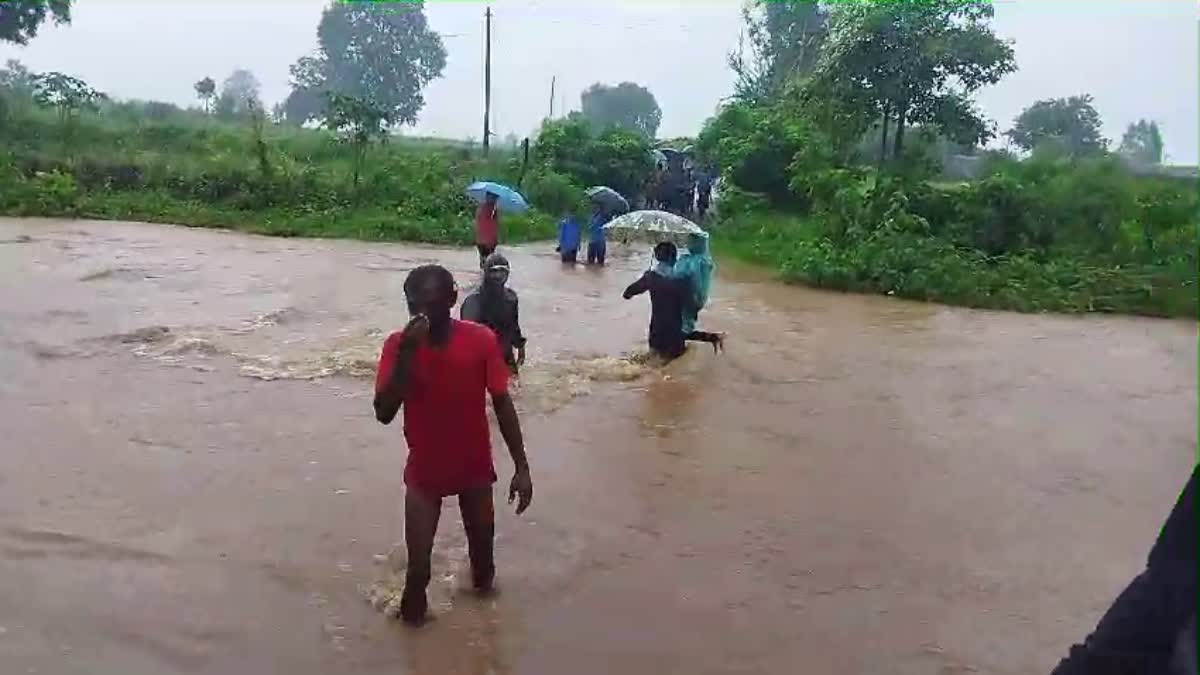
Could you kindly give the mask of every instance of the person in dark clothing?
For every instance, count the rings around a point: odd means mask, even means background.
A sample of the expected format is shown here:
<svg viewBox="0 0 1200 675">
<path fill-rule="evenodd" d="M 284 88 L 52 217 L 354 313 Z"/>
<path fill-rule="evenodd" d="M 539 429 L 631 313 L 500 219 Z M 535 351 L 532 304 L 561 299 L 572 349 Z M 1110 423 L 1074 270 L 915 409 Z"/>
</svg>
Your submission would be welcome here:
<svg viewBox="0 0 1200 675">
<path fill-rule="evenodd" d="M 1146 568 L 1131 581 L 1100 620 L 1096 628 L 1082 643 L 1072 647 L 1067 657 L 1052 671 L 1052 675 L 1180 675 L 1196 673 L 1195 629 L 1198 585 L 1197 526 L 1195 496 L 1197 473 L 1195 468 L 1149 554 Z"/>
<path fill-rule="evenodd" d="M 606 258 L 606 235 L 603 228 L 611 219 L 611 215 L 601 205 L 597 204 L 594 209 L 589 231 L 589 242 L 587 248 L 587 264 L 604 266 Z"/>
<path fill-rule="evenodd" d="M 712 181 L 710 174 L 707 170 L 702 170 L 697 175 L 696 185 L 697 201 L 697 214 L 699 219 L 703 220 L 709 208 L 711 199 Z"/>
<path fill-rule="evenodd" d="M 651 303 L 651 316 L 648 339 L 650 350 L 665 360 L 672 360 L 682 355 L 686 349 L 682 325 L 683 312 L 688 293 L 687 280 L 671 278 L 670 271 L 677 257 L 677 249 L 673 243 L 662 242 L 655 246 L 654 255 L 657 262 L 654 269 L 648 271 L 624 291 L 623 297 L 627 300 L 649 291 Z"/>
<path fill-rule="evenodd" d="M 510 269 L 507 259 L 502 254 L 492 254 L 485 260 L 483 282 L 480 288 L 466 297 L 460 310 L 460 319 L 484 325 L 491 329 L 498 339 L 502 355 L 511 372 L 516 375 L 525 361 L 527 341 L 523 335 L 519 322 L 519 304 L 516 292 L 507 287 Z"/>
</svg>

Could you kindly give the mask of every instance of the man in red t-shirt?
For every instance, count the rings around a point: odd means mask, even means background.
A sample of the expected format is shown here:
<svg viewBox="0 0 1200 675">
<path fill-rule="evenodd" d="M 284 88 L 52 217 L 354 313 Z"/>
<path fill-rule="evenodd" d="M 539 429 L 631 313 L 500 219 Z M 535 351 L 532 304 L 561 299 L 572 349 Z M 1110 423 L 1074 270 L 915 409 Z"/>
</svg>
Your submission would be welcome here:
<svg viewBox="0 0 1200 675">
<path fill-rule="evenodd" d="M 485 201 L 479 205 L 476 214 L 476 244 L 480 259 L 481 269 L 485 259 L 495 251 L 498 245 L 499 217 L 498 196 L 490 192 L 485 195 Z"/>
<path fill-rule="evenodd" d="M 507 388 L 509 372 L 493 332 L 482 325 L 451 319 L 451 310 L 458 298 L 453 276 L 443 267 L 432 265 L 413 269 L 403 286 L 412 319 L 402 331 L 391 334 L 384 344 L 377 372 L 374 405 L 377 420 L 389 425 L 403 406 L 405 435 L 409 450 L 405 473 L 405 537 L 408 556 L 406 583 L 401 604 L 401 617 L 410 624 L 420 625 L 427 616 L 426 590 L 431 574 L 431 555 L 443 497 L 457 495 L 468 542 L 474 587 L 481 592 L 491 591 L 494 578 L 493 546 L 494 526 L 492 486 L 496 479 L 490 444 L 490 431 L 485 409 L 486 397 L 490 393 L 500 430 L 517 469 L 509 487 L 509 504 L 518 499 L 517 514 L 525 512 L 532 499 L 532 485 L 518 417 Z"/>
</svg>

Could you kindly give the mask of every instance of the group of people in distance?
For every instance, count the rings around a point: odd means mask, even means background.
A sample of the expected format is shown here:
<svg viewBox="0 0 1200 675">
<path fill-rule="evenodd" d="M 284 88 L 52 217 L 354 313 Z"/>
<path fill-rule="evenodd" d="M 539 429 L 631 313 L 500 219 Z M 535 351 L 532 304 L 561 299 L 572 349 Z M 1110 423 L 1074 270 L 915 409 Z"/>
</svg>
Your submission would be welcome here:
<svg viewBox="0 0 1200 675">
<path fill-rule="evenodd" d="M 408 274 L 403 287 L 410 320 L 404 328 L 389 335 L 382 348 L 375 381 L 374 411 L 378 422 L 389 425 L 402 410 L 408 456 L 405 471 L 405 541 L 408 563 L 400 607 L 400 618 L 412 625 L 424 624 L 428 615 L 427 588 L 431 578 L 432 549 L 444 498 L 456 496 L 466 532 L 473 588 L 485 595 L 493 590 L 495 520 L 492 487 L 496 479 L 485 401 L 490 396 L 500 431 L 515 466 L 507 497 L 520 515 L 532 504 L 533 486 L 518 414 L 507 387 L 525 360 L 526 340 L 520 325 L 518 295 L 507 284 L 511 270 L 507 258 L 496 252 L 499 230 L 497 199 L 489 194 L 476 213 L 476 241 L 482 272 L 481 286 L 462 300 L 459 320 L 451 317 L 459 292 L 453 274 L 440 265 L 421 266 Z M 674 244 L 662 241 L 654 249 L 655 265 L 623 292 L 626 299 L 648 292 L 651 298 L 650 349 L 667 361 L 684 353 L 686 340 L 705 341 L 720 350 L 724 336 L 696 330 L 696 320 L 708 297 L 714 266 L 704 237 L 695 236 L 689 241 L 689 254 L 680 258 Z M 588 261 L 603 265 L 606 252 L 602 229 L 608 215 L 600 208 L 593 214 Z M 579 248 L 568 239 L 559 238 L 564 261 Z"/>
<path fill-rule="evenodd" d="M 607 247 L 604 226 L 613 219 L 613 213 L 597 202 L 593 209 L 587 230 L 588 242 L 586 250 L 586 264 L 604 266 L 606 259 Z M 559 223 L 559 237 L 556 251 L 560 254 L 562 263 L 575 265 L 579 259 L 579 253 L 584 232 L 578 216 L 572 211 L 567 211 Z"/>
<path fill-rule="evenodd" d="M 713 172 L 703 167 L 696 168 L 670 165 L 659 162 L 656 166 L 646 187 L 646 208 L 662 210 L 685 216 L 695 215 L 698 220 L 703 220 L 710 206 L 713 184 Z"/>
</svg>

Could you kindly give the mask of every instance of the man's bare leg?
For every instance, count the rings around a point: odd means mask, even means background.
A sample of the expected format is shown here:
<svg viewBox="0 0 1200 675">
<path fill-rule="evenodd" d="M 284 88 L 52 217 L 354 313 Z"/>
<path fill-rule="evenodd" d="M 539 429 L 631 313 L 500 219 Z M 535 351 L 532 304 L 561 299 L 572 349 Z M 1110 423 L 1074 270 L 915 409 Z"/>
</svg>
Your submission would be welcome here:
<svg viewBox="0 0 1200 675">
<path fill-rule="evenodd" d="M 427 496 L 408 486 L 405 496 L 405 539 L 408 557 L 405 586 L 401 602 L 401 616 L 405 622 L 414 625 L 421 625 L 427 619 L 428 604 L 426 592 L 431 576 L 431 556 L 441 510 L 441 499 Z"/>
<path fill-rule="evenodd" d="M 494 557 L 494 536 L 495 532 L 493 492 L 491 486 L 459 494 L 460 511 L 467 537 L 474 589 L 482 593 L 490 592 L 493 588 L 495 572 Z"/>
</svg>

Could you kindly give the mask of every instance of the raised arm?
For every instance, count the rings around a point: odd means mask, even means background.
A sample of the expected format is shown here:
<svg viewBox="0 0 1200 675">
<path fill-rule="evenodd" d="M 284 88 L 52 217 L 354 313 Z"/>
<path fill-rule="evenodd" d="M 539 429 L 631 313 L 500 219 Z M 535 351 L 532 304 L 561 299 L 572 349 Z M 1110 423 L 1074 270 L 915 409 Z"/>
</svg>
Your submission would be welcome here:
<svg viewBox="0 0 1200 675">
<path fill-rule="evenodd" d="M 416 316 L 401 333 L 390 337 L 385 343 L 381 356 L 376 377 L 376 392 L 373 403 L 376 419 L 384 425 L 391 424 L 403 403 L 408 387 L 409 378 L 416 350 L 421 341 L 428 332 L 428 319 L 423 316 Z"/>
<path fill-rule="evenodd" d="M 648 282 L 649 273 L 647 272 L 636 281 L 626 288 L 623 294 L 624 299 L 628 300 L 649 290 L 649 280 Z"/>
</svg>

